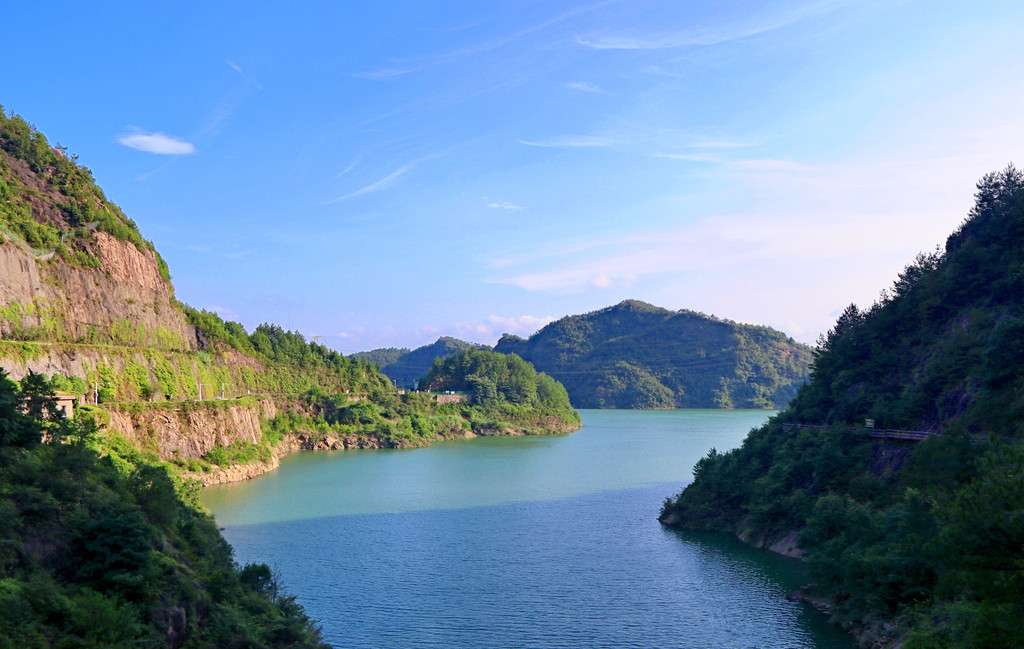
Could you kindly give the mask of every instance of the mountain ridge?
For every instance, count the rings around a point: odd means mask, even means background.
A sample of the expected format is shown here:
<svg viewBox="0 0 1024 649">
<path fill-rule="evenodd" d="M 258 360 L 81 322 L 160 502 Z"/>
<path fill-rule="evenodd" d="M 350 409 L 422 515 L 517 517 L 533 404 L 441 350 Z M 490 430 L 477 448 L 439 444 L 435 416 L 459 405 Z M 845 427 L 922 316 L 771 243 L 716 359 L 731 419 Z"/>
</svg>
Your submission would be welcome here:
<svg viewBox="0 0 1024 649">
<path fill-rule="evenodd" d="M 780 332 L 762 325 L 746 325 L 688 310 L 673 311 L 637 300 L 626 300 L 615 305 L 579 315 L 567 316 L 545 326 L 527 339 L 505 333 L 498 342 L 494 351 L 515 353 L 563 383 L 576 407 L 747 407 L 764 408 L 781 406 L 795 393 L 798 385 L 806 378 L 811 350 Z"/>
</svg>

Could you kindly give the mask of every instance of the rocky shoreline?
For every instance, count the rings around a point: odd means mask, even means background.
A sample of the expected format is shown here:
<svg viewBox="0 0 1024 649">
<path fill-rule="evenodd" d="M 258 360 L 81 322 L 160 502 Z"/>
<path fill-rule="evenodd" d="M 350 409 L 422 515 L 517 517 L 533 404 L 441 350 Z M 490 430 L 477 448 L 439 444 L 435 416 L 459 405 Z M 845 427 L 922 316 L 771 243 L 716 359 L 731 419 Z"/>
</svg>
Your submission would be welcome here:
<svg viewBox="0 0 1024 649">
<path fill-rule="evenodd" d="M 356 434 L 342 435 L 332 433 L 314 436 L 307 432 L 287 437 L 274 448 L 274 454 L 269 460 L 219 467 L 203 472 L 181 472 L 182 478 L 196 480 L 204 487 L 248 480 L 273 471 L 279 467 L 282 458 L 294 452 L 309 451 L 354 450 L 370 450 L 390 448 L 421 448 L 439 442 L 488 436 L 510 437 L 537 434 L 514 428 L 490 429 L 484 435 L 465 430 L 449 436 L 440 436 L 421 445 L 399 446 L 391 446 L 387 440 L 374 435 L 360 435 Z M 554 430 L 545 434 L 556 435 L 571 432 L 571 430 Z"/>
</svg>

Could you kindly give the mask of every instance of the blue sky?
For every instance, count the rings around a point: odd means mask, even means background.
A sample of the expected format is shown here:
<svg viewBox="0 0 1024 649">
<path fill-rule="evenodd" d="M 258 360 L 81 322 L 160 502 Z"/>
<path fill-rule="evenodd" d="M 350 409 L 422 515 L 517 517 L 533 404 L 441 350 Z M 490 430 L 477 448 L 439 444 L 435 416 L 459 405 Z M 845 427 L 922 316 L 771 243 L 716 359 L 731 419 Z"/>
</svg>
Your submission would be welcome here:
<svg viewBox="0 0 1024 649">
<path fill-rule="evenodd" d="M 552 319 L 608 306 L 629 298 L 772 326 L 811 343 L 851 301 L 867 307 L 918 252 L 932 249 L 964 219 L 976 184 L 983 174 L 1024 160 L 1024 3 L 873 0 L 517 2 L 134 3 L 24 2 L 5 9 L 4 61 L 0 71 L 0 103 L 70 149 L 168 260 L 179 299 L 252 327 L 267 321 L 298 330 L 346 353 L 386 346 L 419 346 L 446 334 L 492 345 L 504 331 L 526 336 Z"/>
</svg>

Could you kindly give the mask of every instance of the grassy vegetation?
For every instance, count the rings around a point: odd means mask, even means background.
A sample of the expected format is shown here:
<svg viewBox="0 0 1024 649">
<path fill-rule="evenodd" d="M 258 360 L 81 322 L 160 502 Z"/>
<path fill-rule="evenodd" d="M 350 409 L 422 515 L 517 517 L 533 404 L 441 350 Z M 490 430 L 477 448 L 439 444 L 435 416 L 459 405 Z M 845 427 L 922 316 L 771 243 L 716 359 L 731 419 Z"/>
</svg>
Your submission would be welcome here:
<svg viewBox="0 0 1024 649">
<path fill-rule="evenodd" d="M 693 527 L 744 532 L 773 539 L 788 530 L 797 530 L 820 592 L 831 596 L 842 616 L 863 620 L 888 620 L 895 630 L 882 638 L 908 648 L 1024 646 L 1024 634 L 1018 622 L 1024 614 L 1024 301 L 1024 175 L 1010 167 L 979 182 L 976 204 L 965 223 L 947 239 L 945 250 L 919 256 L 874 306 L 863 312 L 851 305 L 818 344 L 811 380 L 784 411 L 747 437 L 740 449 L 721 454 L 713 450 L 694 467 L 694 483 L 666 502 L 662 514 Z M 945 434 L 917 444 L 869 441 L 856 427 L 869 417 L 880 427 L 936 431 Z M 823 426 L 799 429 L 797 423 Z"/>
</svg>

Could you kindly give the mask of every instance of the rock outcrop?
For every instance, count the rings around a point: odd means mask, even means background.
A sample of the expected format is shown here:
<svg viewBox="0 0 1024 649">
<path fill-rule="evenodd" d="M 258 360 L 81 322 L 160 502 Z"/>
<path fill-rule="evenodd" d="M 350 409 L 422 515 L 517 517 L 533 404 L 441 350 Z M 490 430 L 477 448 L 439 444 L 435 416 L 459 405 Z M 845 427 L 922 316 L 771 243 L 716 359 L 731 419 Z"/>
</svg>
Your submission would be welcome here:
<svg viewBox="0 0 1024 649">
<path fill-rule="evenodd" d="M 121 434 L 138 447 L 156 451 L 163 460 L 199 458 L 219 446 L 228 446 L 235 442 L 259 443 L 262 438 L 262 422 L 277 415 L 278 409 L 273 400 L 267 399 L 258 402 L 257 406 L 241 405 L 226 405 L 231 402 L 219 402 L 191 407 L 189 402 L 176 409 L 149 409 L 133 414 L 111 409 L 107 430 Z"/>
<path fill-rule="evenodd" d="M 55 257 L 42 261 L 26 246 L 14 240 L 6 240 L 0 247 L 0 303 L 4 308 L 4 317 L 0 318 L 0 337 L 10 337 L 17 332 L 35 328 L 51 340 L 113 342 L 121 344 L 154 346 L 163 348 L 192 349 L 196 347 L 195 330 L 186 321 L 179 307 L 173 302 L 171 286 L 161 278 L 155 254 L 151 251 L 143 253 L 130 242 L 118 240 L 103 232 L 95 232 L 96 255 L 101 263 L 99 268 L 78 267 Z"/>
</svg>

